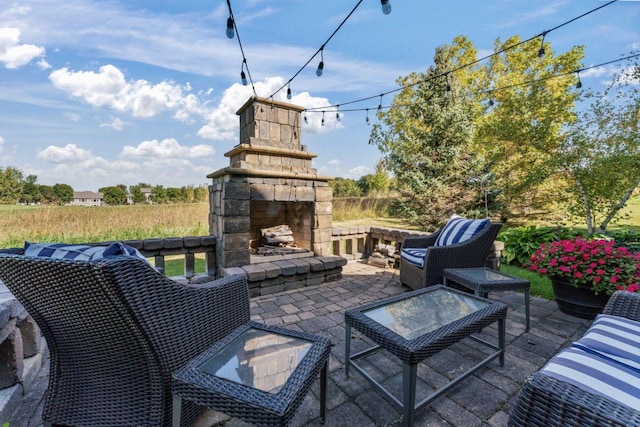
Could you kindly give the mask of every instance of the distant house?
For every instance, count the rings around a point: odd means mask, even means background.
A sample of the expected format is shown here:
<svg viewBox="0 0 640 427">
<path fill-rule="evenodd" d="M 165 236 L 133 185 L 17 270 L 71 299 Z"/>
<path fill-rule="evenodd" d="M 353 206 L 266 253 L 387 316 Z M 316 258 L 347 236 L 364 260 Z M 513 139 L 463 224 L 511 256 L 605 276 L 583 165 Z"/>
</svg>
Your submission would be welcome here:
<svg viewBox="0 0 640 427">
<path fill-rule="evenodd" d="M 81 191 L 78 192 L 74 191 L 73 198 L 69 205 L 78 206 L 101 206 L 103 203 L 103 192 Z"/>
<path fill-rule="evenodd" d="M 140 190 L 144 195 L 146 199 L 146 203 L 152 203 L 151 195 L 152 193 L 152 188 L 141 188 Z"/>
</svg>

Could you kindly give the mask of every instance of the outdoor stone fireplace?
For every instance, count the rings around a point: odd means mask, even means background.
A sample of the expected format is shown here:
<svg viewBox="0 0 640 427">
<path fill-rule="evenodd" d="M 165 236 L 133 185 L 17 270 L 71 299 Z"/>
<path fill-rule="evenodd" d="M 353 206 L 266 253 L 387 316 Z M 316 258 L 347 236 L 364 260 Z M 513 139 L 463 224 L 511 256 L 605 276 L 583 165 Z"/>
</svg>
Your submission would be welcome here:
<svg viewBox="0 0 640 427">
<path fill-rule="evenodd" d="M 331 178 L 318 175 L 311 162 L 317 155 L 307 152 L 306 146 L 301 144 L 301 113 L 305 108 L 291 104 L 255 97 L 248 100 L 237 113 L 240 121 L 240 143 L 224 155 L 230 158 L 230 165 L 208 175 L 212 180 L 210 188 L 210 234 L 217 239 L 216 261 L 218 270 L 224 275 L 228 269 L 284 259 L 251 255 L 261 243 L 261 229 L 287 224 L 291 229 L 297 247 L 301 249 L 295 258 L 303 256 L 314 257 L 325 257 L 331 255 L 332 213 L 332 190 L 327 183 Z"/>
</svg>

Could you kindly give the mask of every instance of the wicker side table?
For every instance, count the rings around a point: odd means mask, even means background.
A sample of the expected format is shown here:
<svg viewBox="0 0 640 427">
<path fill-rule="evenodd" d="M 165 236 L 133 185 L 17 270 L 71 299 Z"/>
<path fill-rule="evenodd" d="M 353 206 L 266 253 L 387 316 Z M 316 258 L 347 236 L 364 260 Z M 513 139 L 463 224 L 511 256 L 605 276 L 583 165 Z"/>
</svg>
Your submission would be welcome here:
<svg viewBox="0 0 640 427">
<path fill-rule="evenodd" d="M 468 289 L 473 290 L 476 295 L 486 297 L 489 292 L 509 291 L 511 290 L 524 291 L 526 322 L 525 331 L 528 332 L 530 328 L 530 281 L 516 277 L 488 268 L 484 267 L 482 268 L 470 268 L 448 269 L 443 269 L 443 283 L 446 287 L 448 279 L 453 281 Z"/>
<path fill-rule="evenodd" d="M 238 328 L 234 332 L 205 351 L 174 374 L 172 381 L 173 405 L 173 427 L 180 427 L 182 400 L 187 400 L 233 416 L 254 424 L 268 426 L 283 426 L 288 425 L 316 378 L 320 373 L 320 417 L 324 424 L 326 409 L 327 368 L 331 342 L 326 338 L 254 322 L 250 322 Z"/>
</svg>

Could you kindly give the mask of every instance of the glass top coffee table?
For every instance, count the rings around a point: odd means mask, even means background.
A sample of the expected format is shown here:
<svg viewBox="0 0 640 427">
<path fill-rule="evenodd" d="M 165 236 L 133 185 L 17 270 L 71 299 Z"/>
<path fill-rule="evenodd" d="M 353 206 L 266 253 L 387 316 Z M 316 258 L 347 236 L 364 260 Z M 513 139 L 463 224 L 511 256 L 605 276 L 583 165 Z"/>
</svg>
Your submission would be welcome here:
<svg viewBox="0 0 640 427">
<path fill-rule="evenodd" d="M 487 298 L 488 292 L 511 291 L 524 291 L 525 309 L 525 331 L 528 332 L 530 328 L 530 281 L 509 275 L 486 267 L 480 268 L 467 268 L 443 269 L 443 284 L 448 286 L 448 280 L 455 282 L 469 289 L 474 291 L 475 294 Z"/>
<path fill-rule="evenodd" d="M 172 382 L 173 404 L 173 427 L 179 427 L 182 399 L 226 413 L 252 423 L 262 425 L 287 425 L 320 372 L 320 417 L 324 421 L 326 410 L 327 365 L 330 349 L 330 341 L 326 338 L 249 321 L 225 338 L 215 344 L 175 373 Z"/>
<path fill-rule="evenodd" d="M 480 368 L 498 357 L 501 367 L 504 363 L 506 305 L 498 302 L 494 302 L 457 290 L 438 285 L 399 295 L 345 311 L 346 330 L 345 343 L 346 376 L 349 377 L 349 368 L 352 367 L 373 385 L 377 390 L 403 413 L 403 426 L 412 426 L 414 422 L 415 412 L 435 399 Z M 416 376 L 418 363 L 466 337 L 470 337 L 493 350 L 489 355 L 460 375 L 416 404 Z M 403 382 L 402 401 L 393 395 L 366 372 L 356 361 L 383 348 L 400 359 L 403 365 Z M 352 327 L 373 341 L 377 345 L 351 355 L 351 331 Z M 471 335 L 498 321 L 498 345 Z"/>
</svg>

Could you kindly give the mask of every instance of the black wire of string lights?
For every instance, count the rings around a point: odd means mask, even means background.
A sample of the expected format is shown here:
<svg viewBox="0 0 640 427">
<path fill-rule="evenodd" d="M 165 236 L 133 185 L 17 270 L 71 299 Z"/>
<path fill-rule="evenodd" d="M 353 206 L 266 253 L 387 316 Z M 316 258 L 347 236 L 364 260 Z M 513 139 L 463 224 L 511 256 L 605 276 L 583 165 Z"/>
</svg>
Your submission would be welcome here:
<svg viewBox="0 0 640 427">
<path fill-rule="evenodd" d="M 377 108 L 379 112 L 382 108 L 382 98 L 387 95 L 409 88 L 437 78 L 445 77 L 449 74 L 467 68 L 492 57 L 498 55 L 541 37 L 541 47 L 538 52 L 538 56 L 541 57 L 545 55 L 544 46 L 544 39 L 549 33 L 597 11 L 618 1 L 619 0 L 612 0 L 560 24 L 550 29 L 546 30 L 518 43 L 505 47 L 498 51 L 494 52 L 479 59 L 457 67 L 449 71 L 420 80 L 408 85 L 403 86 L 378 94 L 350 101 L 341 102 L 338 104 L 307 108 L 304 112 L 315 112 L 334 108 L 338 105 L 344 106 L 371 100 L 380 97 L 380 102 Z M 342 109 L 343 112 L 350 111 L 367 111 L 372 108 L 360 108 L 356 109 Z"/>
<path fill-rule="evenodd" d="M 471 95 L 480 94 L 489 94 L 500 91 L 533 84 L 573 74 L 577 75 L 578 81 L 575 86 L 576 89 L 582 89 L 582 83 L 578 73 L 619 62 L 637 57 L 640 57 L 640 53 L 638 53 L 594 65 L 539 78 L 490 89 L 453 96 L 455 98 L 464 98 Z M 395 107 L 408 107 L 416 105 L 429 104 L 439 101 L 430 99 L 429 101 L 407 104 L 399 104 L 384 106 L 381 103 L 378 107 L 378 111 Z M 364 108 L 342 109 L 341 107 L 340 112 L 352 112 L 367 111 L 366 123 L 369 124 L 368 113 L 372 108 Z M 451 95 L 447 95 L 440 100 L 451 99 Z M 489 106 L 494 105 L 493 99 L 489 99 Z M 310 112 L 316 113 L 320 111 L 315 110 Z M 325 107 L 329 109 L 332 107 Z M 321 111 L 325 112 L 326 110 Z"/>
<path fill-rule="evenodd" d="M 319 77 L 323 75 L 324 67 L 324 49 L 329 41 L 330 41 L 352 15 L 361 4 L 363 0 L 359 0 L 349 13 L 321 46 L 300 68 L 297 72 L 280 87 L 269 96 L 266 98 L 272 98 L 287 86 L 287 99 L 291 99 L 292 95 L 291 90 L 291 83 L 309 64 L 320 53 L 321 59 L 316 70 L 316 75 Z M 391 11 L 391 5 L 389 0 L 380 0 L 381 2 L 382 12 L 387 16 Z"/>
<path fill-rule="evenodd" d="M 226 34 L 228 38 L 233 39 L 235 34 L 237 38 L 243 60 L 242 59 L 240 78 L 241 76 L 241 83 L 246 86 L 248 83 L 247 78 L 247 74 L 255 97 L 257 96 L 253 80 L 250 73 L 243 47 L 237 27 L 230 2 L 230 0 L 226 0 L 229 12 L 229 18 L 227 19 Z"/>
</svg>

